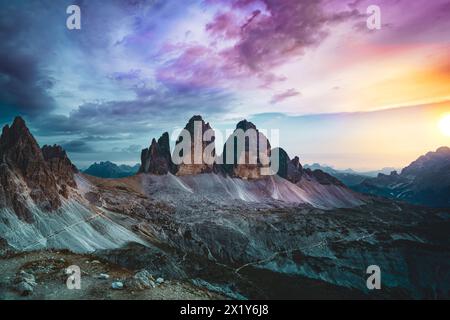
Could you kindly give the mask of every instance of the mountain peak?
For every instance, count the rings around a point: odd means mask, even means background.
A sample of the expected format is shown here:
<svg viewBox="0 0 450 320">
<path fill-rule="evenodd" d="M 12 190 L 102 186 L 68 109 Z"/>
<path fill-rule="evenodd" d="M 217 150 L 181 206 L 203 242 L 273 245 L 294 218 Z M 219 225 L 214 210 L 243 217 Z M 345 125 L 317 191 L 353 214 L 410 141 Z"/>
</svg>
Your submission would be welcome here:
<svg viewBox="0 0 450 320">
<path fill-rule="evenodd" d="M 221 166 L 225 173 L 229 174 L 231 176 L 246 179 L 258 179 L 262 177 L 261 172 L 261 168 L 268 169 L 269 165 L 262 163 L 261 156 L 271 158 L 271 146 L 267 137 L 261 132 L 260 133 L 254 124 L 244 119 L 237 124 L 234 133 L 229 137 L 225 143 L 221 157 Z M 247 138 L 246 136 L 251 128 L 255 131 L 255 135 Z M 228 154 L 227 149 L 232 147 L 234 150 L 233 154 Z M 251 139 L 255 139 L 257 141 L 251 141 Z"/>
<path fill-rule="evenodd" d="M 191 117 L 188 122 L 191 123 L 189 122 L 200 121 L 204 121 L 201 115 L 195 115 Z"/>
<path fill-rule="evenodd" d="M 439 147 L 436 151 L 436 153 L 443 154 L 450 154 L 450 148 L 446 146 L 441 146 L 443 147 Z"/>
<path fill-rule="evenodd" d="M 244 119 L 245 120 L 241 120 L 236 126 L 236 129 L 242 129 L 244 131 L 248 131 L 246 130 L 252 129 L 256 130 L 257 129 L 255 125 L 251 122 Z"/>
<path fill-rule="evenodd" d="M 429 152 L 424 155 L 420 156 L 417 160 L 413 161 L 410 165 L 406 167 L 401 171 L 401 175 L 405 176 L 414 177 L 421 174 L 425 171 L 431 170 L 436 171 L 450 165 L 450 148 L 444 146 L 439 148 L 434 152 Z"/>
<path fill-rule="evenodd" d="M 39 148 L 38 144 L 30 132 L 24 120 L 20 117 L 16 117 L 12 125 L 10 126 L 7 125 L 3 128 L 1 137 L 0 138 L 0 148 L 5 153 L 9 150 L 15 146 L 21 149 L 24 148 L 30 148 L 34 154 L 32 156 L 39 156 L 39 152 L 36 152 Z"/>
<path fill-rule="evenodd" d="M 201 174 L 199 173 L 209 173 L 213 172 L 213 164 L 215 157 L 215 136 L 209 123 L 206 123 L 200 115 L 195 115 L 189 120 L 184 129 L 190 134 L 186 136 L 182 132 L 176 141 L 173 156 L 183 160 L 174 170 L 178 176 Z M 209 146 L 213 148 L 207 160 L 203 156 L 204 150 Z M 204 140 L 204 136 L 206 132 L 212 133 L 208 141 Z M 184 139 L 188 139 L 189 137 L 191 141 L 184 141 Z M 190 149 L 186 147 L 190 145 Z M 181 150 L 185 147 L 186 150 Z M 195 124 L 195 122 L 201 122 L 199 123 Z"/>
<path fill-rule="evenodd" d="M 25 121 L 22 117 L 18 116 L 14 119 L 12 126 L 11 127 L 11 128 L 26 129 L 24 128 L 28 129 L 27 128 Z"/>
<path fill-rule="evenodd" d="M 167 132 L 164 132 L 161 137 L 157 140 L 153 138 L 149 148 L 143 149 L 141 155 L 141 165 L 139 169 L 139 173 L 145 173 L 158 174 L 160 175 L 169 173 L 174 171 L 174 166 L 171 157 L 169 141 L 169 136 Z"/>
<path fill-rule="evenodd" d="M 76 188 L 73 174 L 77 171 L 68 158 L 64 150 L 59 146 L 46 146 L 41 150 L 37 142 L 27 127 L 25 121 L 20 117 L 16 117 L 12 125 L 4 127 L 0 140 L 0 152 L 2 165 L 2 169 L 0 173 L 0 179 L 6 183 L 0 190 L 0 199 L 3 199 L 6 203 L 10 202 L 18 215 L 25 219 L 32 219 L 29 214 L 28 207 L 28 196 L 39 207 L 47 211 L 53 211 L 61 206 L 60 195 L 66 198 L 70 195 L 68 186 Z M 14 200 L 14 190 L 22 195 L 21 200 Z M 17 181 L 23 181 L 27 187 L 26 189 L 23 184 Z"/>
</svg>

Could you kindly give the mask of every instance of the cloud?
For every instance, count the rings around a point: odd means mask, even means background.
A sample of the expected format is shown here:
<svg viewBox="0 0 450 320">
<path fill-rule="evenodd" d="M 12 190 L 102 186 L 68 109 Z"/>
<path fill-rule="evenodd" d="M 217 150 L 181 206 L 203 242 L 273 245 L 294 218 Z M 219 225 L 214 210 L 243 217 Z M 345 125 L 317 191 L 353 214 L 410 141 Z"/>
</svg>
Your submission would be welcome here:
<svg viewBox="0 0 450 320">
<path fill-rule="evenodd" d="M 343 9 L 329 12 L 324 10 L 324 3 L 320 1 L 276 0 L 242 0 L 226 1 L 212 0 L 208 3 L 220 4 L 222 9 L 204 26 L 210 41 L 206 43 L 193 42 L 170 44 L 166 45 L 160 55 L 169 57 L 165 64 L 157 70 L 157 76 L 160 81 L 181 85 L 208 86 L 224 86 L 233 81 L 236 88 L 243 85 L 242 80 L 246 83 L 256 80 L 260 87 L 268 87 L 275 82 L 284 81 L 285 77 L 275 74 L 276 68 L 304 54 L 306 50 L 317 46 L 329 35 L 329 27 L 339 23 L 347 21 L 360 20 L 362 16 L 357 9 Z"/>
<path fill-rule="evenodd" d="M 141 152 L 142 148 L 142 146 L 141 145 L 133 144 L 132 145 L 122 148 L 117 148 L 119 147 L 113 148 L 114 153 L 115 152 L 126 153 L 134 154 L 138 154 Z"/>
<path fill-rule="evenodd" d="M 293 88 L 292 88 L 282 93 L 276 94 L 272 97 L 270 104 L 276 104 L 281 102 L 291 97 L 297 96 L 300 95 L 300 92 L 299 92 Z"/>
<path fill-rule="evenodd" d="M 61 143 L 62 147 L 68 152 L 77 153 L 89 153 L 94 152 L 93 148 L 87 143 L 85 141 L 81 140 L 74 140 L 70 141 Z"/>
<path fill-rule="evenodd" d="M 146 99 L 120 101 L 92 102 L 81 105 L 67 116 L 63 115 L 47 115 L 40 117 L 33 122 L 39 135 L 71 135 L 75 134 L 97 136 L 120 136 L 126 134 L 133 136 L 145 133 L 152 129 L 171 130 L 176 125 L 182 124 L 195 114 L 207 114 L 210 118 L 226 112 L 233 98 L 225 92 L 206 89 L 200 90 L 165 88 L 160 89 Z"/>
<path fill-rule="evenodd" d="M 4 114 L 9 113 L 32 115 L 36 115 L 43 112 L 48 112 L 54 108 L 54 101 L 48 91 L 54 86 L 54 80 L 42 67 L 40 61 L 41 58 L 40 51 L 30 51 L 29 48 L 34 47 L 34 43 L 41 41 L 39 36 L 37 41 L 28 37 L 27 31 L 33 28 L 33 20 L 27 19 L 27 8 L 22 8 L 25 10 L 13 10 L 10 4 L 2 4 L 2 9 L 0 12 L 0 40 L 0 104 Z M 41 35 L 45 38 L 45 33 Z"/>
</svg>

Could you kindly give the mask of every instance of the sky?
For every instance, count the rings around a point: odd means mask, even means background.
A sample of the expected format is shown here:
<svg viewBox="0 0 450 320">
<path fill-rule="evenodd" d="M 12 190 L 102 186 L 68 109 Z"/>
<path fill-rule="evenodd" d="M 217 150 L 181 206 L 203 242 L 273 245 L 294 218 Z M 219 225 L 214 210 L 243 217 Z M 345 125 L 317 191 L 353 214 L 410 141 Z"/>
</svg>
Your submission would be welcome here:
<svg viewBox="0 0 450 320">
<path fill-rule="evenodd" d="M 255 123 L 259 129 L 280 130 L 279 143 L 291 157 L 299 156 L 303 164 L 316 162 L 342 168 L 369 170 L 387 167 L 403 167 L 420 155 L 444 145 L 450 145 L 450 138 L 439 131 L 438 121 L 450 111 L 450 0 L 367 0 L 325 0 L 319 1 L 285 0 L 85 0 L 22 0 L 12 1 L 0 0 L 0 125 L 9 124 L 16 115 L 23 116 L 40 144 L 62 144 L 75 164 L 82 168 L 96 161 L 111 161 L 130 164 L 139 162 L 140 150 L 167 130 L 170 134 L 184 126 L 191 116 L 199 114 L 217 130 L 233 130 L 237 122 L 245 118 Z M 66 27 L 67 7 L 74 4 L 81 8 L 81 30 L 70 30 Z M 377 4 L 381 13 L 381 29 L 372 31 L 367 26 L 367 7 Z"/>
</svg>

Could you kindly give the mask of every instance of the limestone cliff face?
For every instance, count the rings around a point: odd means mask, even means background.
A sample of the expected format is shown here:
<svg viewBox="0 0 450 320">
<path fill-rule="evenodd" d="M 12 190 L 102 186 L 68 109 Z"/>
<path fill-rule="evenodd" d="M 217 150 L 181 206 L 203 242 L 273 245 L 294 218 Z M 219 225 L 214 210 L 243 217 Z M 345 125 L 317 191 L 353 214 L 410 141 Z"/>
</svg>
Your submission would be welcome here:
<svg viewBox="0 0 450 320">
<path fill-rule="evenodd" d="M 216 157 L 214 132 L 209 124 L 204 121 L 201 116 L 197 115 L 191 118 L 176 141 L 175 149 L 171 155 L 168 132 L 164 133 L 158 140 L 153 139 L 149 148 L 142 150 L 140 173 L 148 173 L 156 175 L 163 175 L 170 173 L 180 176 L 186 176 L 207 173 L 217 173 L 241 179 L 260 179 L 275 174 L 295 184 L 299 183 L 303 179 L 315 180 L 321 184 L 328 185 L 332 184 L 341 186 L 340 181 L 319 170 L 313 171 L 303 169 L 298 157 L 290 159 L 286 151 L 281 148 L 271 149 L 271 144 L 265 135 L 259 131 L 253 123 L 246 120 L 239 121 L 232 135 L 228 138 L 223 147 L 223 153 Z M 270 172 L 269 168 L 274 161 L 274 157 L 278 157 L 279 168 L 274 172 Z M 174 159 L 181 159 L 181 163 Z"/>
<path fill-rule="evenodd" d="M 20 217 L 26 220 L 32 219 L 28 208 L 30 200 L 43 210 L 50 211 L 58 209 L 61 205 L 60 196 L 68 197 L 68 187 L 77 188 L 73 175 L 76 171 L 62 148 L 57 146 L 45 146 L 42 151 L 21 117 L 17 117 L 11 126 L 4 126 L 0 139 L 0 206 L 13 208 Z"/>
<path fill-rule="evenodd" d="M 245 179 L 257 179 L 263 177 L 261 169 L 269 167 L 268 163 L 263 163 L 261 156 L 262 153 L 268 160 L 271 155 L 271 150 L 270 143 L 266 137 L 260 132 L 258 130 L 254 124 L 246 120 L 243 120 L 237 124 L 236 128 L 232 136 L 229 137 L 224 146 L 222 155 L 220 161 L 222 163 L 220 166 L 223 172 L 233 177 L 237 177 Z M 234 155 L 230 154 L 229 150 L 234 150 Z"/>
<path fill-rule="evenodd" d="M 157 141 L 153 139 L 149 148 L 142 150 L 141 157 L 141 166 L 139 170 L 140 173 L 148 173 L 152 174 L 161 175 L 169 173 L 169 172 L 173 173 L 177 170 L 173 163 L 171 157 L 169 141 L 169 136 L 166 131 Z"/>
<path fill-rule="evenodd" d="M 185 141 L 185 137 L 182 133 L 177 140 L 173 157 L 179 157 L 183 159 L 182 163 L 178 164 L 176 174 L 179 176 L 192 175 L 204 173 L 210 173 L 214 171 L 215 151 L 215 139 L 214 132 L 209 124 L 204 121 L 201 116 L 197 115 L 192 117 L 184 128 L 189 135 L 190 141 Z M 179 150 L 183 146 L 187 146 L 183 150 Z"/>
</svg>

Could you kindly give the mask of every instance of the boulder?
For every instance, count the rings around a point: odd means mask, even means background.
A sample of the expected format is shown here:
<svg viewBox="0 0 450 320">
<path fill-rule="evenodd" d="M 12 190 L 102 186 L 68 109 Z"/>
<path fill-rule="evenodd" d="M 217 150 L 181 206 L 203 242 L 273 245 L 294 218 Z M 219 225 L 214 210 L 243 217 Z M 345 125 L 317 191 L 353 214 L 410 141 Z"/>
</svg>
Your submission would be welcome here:
<svg viewBox="0 0 450 320">
<path fill-rule="evenodd" d="M 110 277 L 109 275 L 104 273 L 100 273 L 98 277 L 97 278 L 102 280 L 106 280 L 110 278 Z"/>
<path fill-rule="evenodd" d="M 34 290 L 34 287 L 27 282 L 23 281 L 22 281 L 16 285 L 16 290 L 19 294 L 23 296 L 27 296 L 32 294 Z"/>
<path fill-rule="evenodd" d="M 114 290 L 122 290 L 124 287 L 123 283 L 119 281 L 116 281 L 112 283 L 111 288 Z"/>
<path fill-rule="evenodd" d="M 34 275 L 30 273 L 26 272 L 22 270 L 17 276 L 15 280 L 16 285 L 15 288 L 18 293 L 23 296 L 31 295 L 33 293 L 34 289 L 34 288 L 37 284 Z"/>
<path fill-rule="evenodd" d="M 142 270 L 138 272 L 129 280 L 129 287 L 135 290 L 143 290 L 153 288 L 156 286 L 154 280 L 153 276 L 146 270 Z"/>
</svg>

